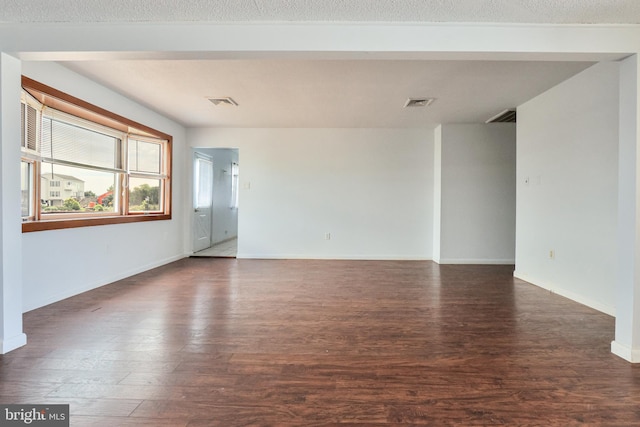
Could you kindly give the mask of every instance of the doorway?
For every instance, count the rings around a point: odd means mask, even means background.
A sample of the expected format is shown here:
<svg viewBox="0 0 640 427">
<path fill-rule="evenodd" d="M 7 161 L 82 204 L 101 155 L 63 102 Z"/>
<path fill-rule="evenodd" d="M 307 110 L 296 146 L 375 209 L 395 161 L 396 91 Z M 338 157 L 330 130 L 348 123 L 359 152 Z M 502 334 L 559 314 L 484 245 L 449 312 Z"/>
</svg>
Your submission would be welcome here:
<svg viewBox="0 0 640 427">
<path fill-rule="evenodd" d="M 199 148 L 194 150 L 194 180 L 193 253 L 193 257 L 236 257 L 237 253 L 238 231 L 238 195 L 239 173 L 239 156 L 238 149 L 226 148 Z M 210 164 L 210 175 L 207 170 Z M 211 199 L 206 200 L 209 194 Z"/>
</svg>

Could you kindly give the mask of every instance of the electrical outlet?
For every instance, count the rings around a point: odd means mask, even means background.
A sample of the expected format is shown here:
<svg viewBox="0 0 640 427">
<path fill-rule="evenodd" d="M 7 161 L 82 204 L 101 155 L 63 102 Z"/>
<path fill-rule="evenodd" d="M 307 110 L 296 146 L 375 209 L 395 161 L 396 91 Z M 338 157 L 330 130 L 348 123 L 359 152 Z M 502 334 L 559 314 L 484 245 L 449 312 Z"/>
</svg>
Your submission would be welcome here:
<svg viewBox="0 0 640 427">
<path fill-rule="evenodd" d="M 549 257 L 550 259 L 554 259 L 555 257 L 555 252 L 552 248 L 549 252 Z"/>
<path fill-rule="evenodd" d="M 331 240 L 331 233 L 325 233 L 325 240 Z"/>
</svg>

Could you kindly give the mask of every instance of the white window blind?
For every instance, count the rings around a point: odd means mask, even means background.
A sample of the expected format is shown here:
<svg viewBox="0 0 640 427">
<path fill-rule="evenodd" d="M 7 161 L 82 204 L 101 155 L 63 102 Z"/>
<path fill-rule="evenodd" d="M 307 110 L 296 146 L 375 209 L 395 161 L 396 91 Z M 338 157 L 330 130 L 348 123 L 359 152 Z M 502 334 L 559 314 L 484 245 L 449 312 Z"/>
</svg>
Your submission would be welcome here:
<svg viewBox="0 0 640 427">
<path fill-rule="evenodd" d="M 23 103 L 21 105 L 21 135 L 22 147 L 35 151 L 37 148 L 37 124 L 38 114 L 36 109 L 30 105 Z"/>
<path fill-rule="evenodd" d="M 44 117 L 42 121 L 42 128 L 41 155 L 45 161 L 62 162 L 78 165 L 117 171 L 121 171 L 119 153 L 122 140 L 114 136 L 102 133 L 49 117 Z"/>
</svg>

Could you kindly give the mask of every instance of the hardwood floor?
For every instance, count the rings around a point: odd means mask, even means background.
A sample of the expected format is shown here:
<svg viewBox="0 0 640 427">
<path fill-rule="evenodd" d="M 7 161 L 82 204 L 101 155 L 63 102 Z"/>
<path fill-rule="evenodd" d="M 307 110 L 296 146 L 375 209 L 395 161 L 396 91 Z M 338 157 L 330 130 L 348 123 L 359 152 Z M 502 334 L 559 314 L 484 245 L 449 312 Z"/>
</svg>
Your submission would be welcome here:
<svg viewBox="0 0 640 427">
<path fill-rule="evenodd" d="M 614 331 L 613 318 L 512 278 L 512 268 L 503 266 L 439 266 L 431 262 L 258 260 L 189 258 L 25 314 L 24 321 L 29 345 L 0 357 L 0 403 L 70 403 L 72 426 L 139 426 L 352 425 L 560 426 L 587 425 L 636 426 L 640 424 L 640 368 L 615 357 L 609 350 Z"/>
</svg>

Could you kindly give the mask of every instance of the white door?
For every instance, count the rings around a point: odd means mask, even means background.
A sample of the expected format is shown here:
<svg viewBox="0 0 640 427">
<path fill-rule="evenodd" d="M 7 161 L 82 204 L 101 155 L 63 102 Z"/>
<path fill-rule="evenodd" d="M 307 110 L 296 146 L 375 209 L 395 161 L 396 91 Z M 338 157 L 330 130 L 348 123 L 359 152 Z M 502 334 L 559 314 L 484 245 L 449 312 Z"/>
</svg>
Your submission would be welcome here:
<svg viewBox="0 0 640 427">
<path fill-rule="evenodd" d="M 212 158 L 197 152 L 194 155 L 194 216 L 193 220 L 194 238 L 194 252 L 198 252 L 211 246 L 212 220 L 211 216 L 212 212 L 213 170 L 213 165 Z"/>
</svg>

